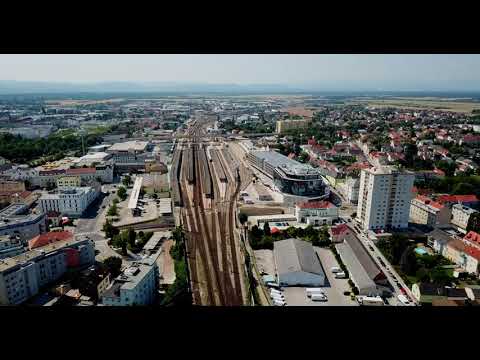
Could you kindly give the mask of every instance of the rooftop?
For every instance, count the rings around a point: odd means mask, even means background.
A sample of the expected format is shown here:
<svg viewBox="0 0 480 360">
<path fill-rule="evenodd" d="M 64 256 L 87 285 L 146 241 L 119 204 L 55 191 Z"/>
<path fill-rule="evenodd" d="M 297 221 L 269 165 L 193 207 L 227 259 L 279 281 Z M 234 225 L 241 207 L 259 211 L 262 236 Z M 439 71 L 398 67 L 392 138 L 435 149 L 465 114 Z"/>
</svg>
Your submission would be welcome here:
<svg viewBox="0 0 480 360">
<path fill-rule="evenodd" d="M 146 151 L 146 149 L 149 143 L 148 142 L 140 141 L 126 141 L 128 142 L 116 143 L 110 147 L 107 151 L 112 152 L 124 152 L 131 151 L 131 152 L 135 151 L 139 152 Z"/>
<path fill-rule="evenodd" d="M 256 150 L 251 152 L 259 158 L 263 159 L 265 162 L 269 163 L 272 167 L 277 168 L 281 168 L 283 171 L 295 174 L 296 175 L 317 175 L 318 171 L 310 165 L 303 164 L 289 158 L 275 151 L 270 151 Z"/>
<path fill-rule="evenodd" d="M 66 240 L 73 238 L 73 234 L 68 231 L 60 231 L 56 232 L 48 232 L 37 236 L 30 240 L 29 239 L 28 245 L 30 250 L 37 248 L 42 247 L 51 243 Z"/>
<path fill-rule="evenodd" d="M 320 209 L 333 208 L 335 207 L 331 202 L 327 201 L 314 201 L 310 202 L 305 202 L 297 204 L 298 207 L 302 209 Z"/>
<path fill-rule="evenodd" d="M 291 272 L 301 271 L 325 276 L 319 260 L 311 244 L 305 241 L 291 238 L 291 239 L 282 240 L 274 242 L 274 253 L 277 270 L 279 274 L 283 274 Z"/>
<path fill-rule="evenodd" d="M 469 207 L 465 206 L 461 204 L 454 204 L 452 207 L 452 209 L 455 209 L 464 212 L 469 215 L 473 214 L 474 213 L 478 212 L 478 211 Z"/>
</svg>

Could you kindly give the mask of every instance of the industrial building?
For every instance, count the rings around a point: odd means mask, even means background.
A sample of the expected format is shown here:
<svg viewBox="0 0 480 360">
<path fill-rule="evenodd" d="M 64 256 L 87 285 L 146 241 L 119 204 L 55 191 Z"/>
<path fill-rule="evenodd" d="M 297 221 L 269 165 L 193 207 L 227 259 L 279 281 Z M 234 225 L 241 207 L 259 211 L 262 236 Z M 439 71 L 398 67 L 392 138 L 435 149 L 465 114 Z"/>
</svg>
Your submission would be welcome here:
<svg viewBox="0 0 480 360">
<path fill-rule="evenodd" d="M 13 257 L 0 260 L 0 305 L 18 305 L 36 295 L 41 288 L 60 278 L 66 272 L 68 268 L 75 268 L 92 265 L 95 260 L 95 251 L 93 241 L 86 237 L 56 242 L 24 253 Z"/>
<path fill-rule="evenodd" d="M 357 219 L 361 224 L 364 230 L 391 229 L 407 228 L 409 219 L 412 194 L 412 189 L 415 176 L 411 172 L 399 170 L 393 166 L 384 166 L 370 169 L 362 169 L 361 174 L 359 196 L 357 210 Z"/>
<path fill-rule="evenodd" d="M 323 270 L 318 257 L 311 243 L 294 238 L 274 242 L 274 257 L 276 270 L 278 278 L 278 282 L 280 286 L 307 286 L 312 287 L 325 285 L 325 274 Z"/>
<path fill-rule="evenodd" d="M 127 171 L 130 169 L 139 169 L 145 167 L 145 160 L 155 158 L 152 152 L 153 148 L 153 144 L 143 141 L 126 141 L 128 142 L 117 143 L 113 145 L 106 150 L 107 153 L 112 154 L 112 160 L 114 163 L 116 168 L 121 171 Z"/>
<path fill-rule="evenodd" d="M 323 181 L 319 172 L 314 168 L 309 165 L 300 163 L 274 151 L 253 150 L 248 153 L 247 157 L 251 165 L 252 165 L 273 179 L 275 185 L 281 192 L 298 196 L 313 196 L 317 197 L 328 196 L 328 188 Z"/>
</svg>

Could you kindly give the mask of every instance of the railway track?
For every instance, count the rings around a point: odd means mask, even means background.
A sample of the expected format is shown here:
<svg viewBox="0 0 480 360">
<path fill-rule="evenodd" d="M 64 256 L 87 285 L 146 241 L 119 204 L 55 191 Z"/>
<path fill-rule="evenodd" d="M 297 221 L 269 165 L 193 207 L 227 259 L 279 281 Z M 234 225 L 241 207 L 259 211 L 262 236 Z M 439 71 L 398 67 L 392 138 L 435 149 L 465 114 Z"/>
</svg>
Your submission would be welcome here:
<svg viewBox="0 0 480 360">
<path fill-rule="evenodd" d="M 176 152 L 184 152 L 175 157 L 178 161 L 178 178 L 172 177 L 172 181 L 178 180 L 178 203 L 183 205 L 181 212 L 187 236 L 187 258 L 191 276 L 191 284 L 194 305 L 207 305 L 238 306 L 243 305 L 245 296 L 242 287 L 241 274 L 243 270 L 237 249 L 237 242 L 235 236 L 235 202 L 241 185 L 227 169 L 231 166 L 220 156 L 214 155 L 217 163 L 209 162 L 205 153 L 206 149 L 202 141 L 203 130 L 202 124 L 197 121 L 188 131 L 189 137 L 182 151 L 182 146 L 177 146 Z M 218 178 L 226 187 L 225 195 L 221 193 Z"/>
</svg>

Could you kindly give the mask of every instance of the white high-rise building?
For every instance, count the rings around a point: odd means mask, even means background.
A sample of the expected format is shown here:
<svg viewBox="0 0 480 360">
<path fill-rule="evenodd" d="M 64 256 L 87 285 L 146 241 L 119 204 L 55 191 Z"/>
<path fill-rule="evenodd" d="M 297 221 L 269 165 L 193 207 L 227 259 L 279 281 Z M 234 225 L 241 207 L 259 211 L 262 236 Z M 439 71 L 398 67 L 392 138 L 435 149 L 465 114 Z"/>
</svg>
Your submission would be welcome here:
<svg viewBox="0 0 480 360">
<path fill-rule="evenodd" d="M 383 166 L 369 169 L 363 169 L 361 173 L 360 185 L 357 212 L 357 217 L 361 224 L 364 230 L 387 229 L 395 229 L 408 227 L 409 216 L 412 194 L 412 189 L 415 177 L 413 173 L 405 171 L 400 171 L 393 166 Z"/>
</svg>

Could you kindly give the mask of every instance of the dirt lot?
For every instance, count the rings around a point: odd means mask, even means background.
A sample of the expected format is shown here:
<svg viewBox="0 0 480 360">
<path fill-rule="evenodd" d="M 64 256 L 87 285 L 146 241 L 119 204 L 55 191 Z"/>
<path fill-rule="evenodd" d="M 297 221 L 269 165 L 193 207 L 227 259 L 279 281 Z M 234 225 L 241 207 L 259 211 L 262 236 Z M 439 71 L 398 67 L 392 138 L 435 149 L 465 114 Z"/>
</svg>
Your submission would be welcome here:
<svg viewBox="0 0 480 360">
<path fill-rule="evenodd" d="M 444 101 L 440 98 L 391 98 L 393 99 L 379 100 L 354 100 L 348 104 L 364 104 L 378 108 L 393 107 L 404 109 L 420 110 L 424 109 L 428 110 L 429 109 L 447 111 L 465 113 L 470 113 L 475 109 L 480 109 L 480 102 L 458 101 Z"/>
</svg>

